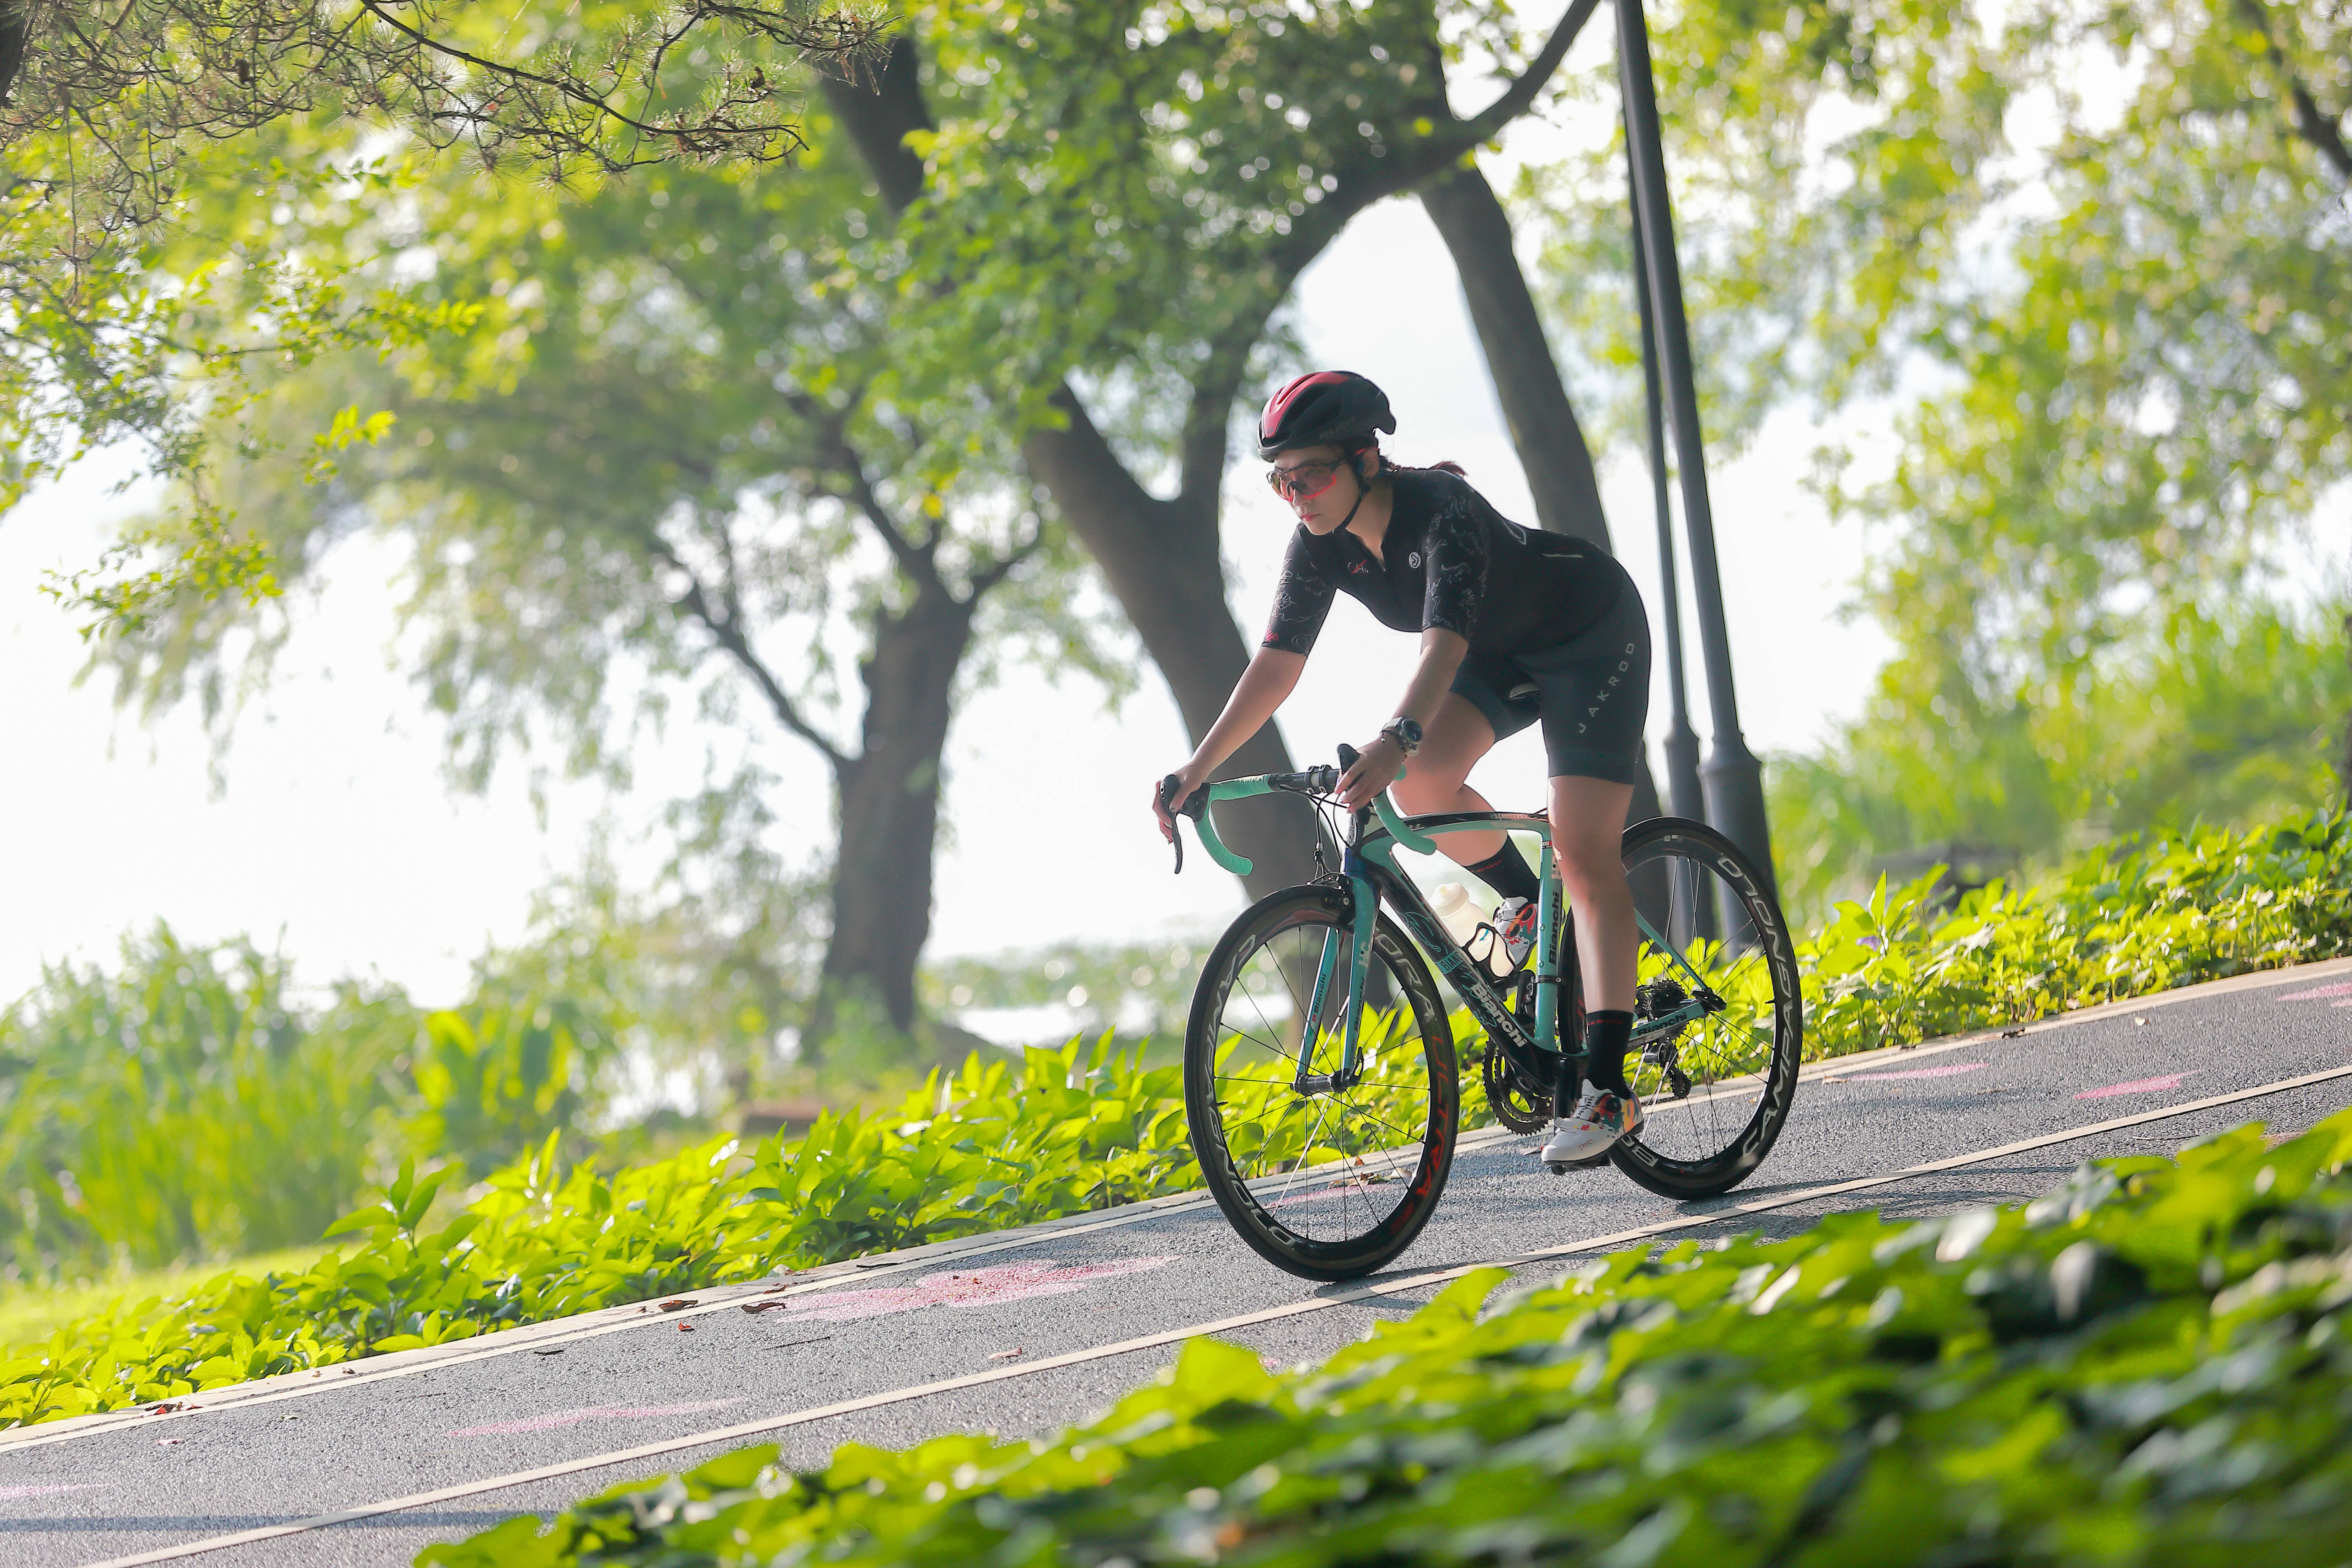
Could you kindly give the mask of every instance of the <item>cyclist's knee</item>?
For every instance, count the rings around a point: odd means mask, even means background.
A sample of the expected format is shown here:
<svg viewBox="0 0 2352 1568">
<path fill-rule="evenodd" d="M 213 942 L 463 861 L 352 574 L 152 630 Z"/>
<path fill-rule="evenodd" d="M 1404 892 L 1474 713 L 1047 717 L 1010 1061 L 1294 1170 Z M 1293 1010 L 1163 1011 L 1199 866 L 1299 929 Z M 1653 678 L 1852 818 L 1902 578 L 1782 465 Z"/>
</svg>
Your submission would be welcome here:
<svg viewBox="0 0 2352 1568">
<path fill-rule="evenodd" d="M 1466 776 L 1465 772 L 1423 766 L 1417 757 L 1391 788 L 1398 804 L 1411 816 L 1444 811 L 1454 805 Z"/>
<path fill-rule="evenodd" d="M 1606 838 L 1570 836 L 1564 838 L 1555 835 L 1555 855 L 1560 879 L 1573 898 L 1584 902 L 1591 893 L 1625 886 L 1625 875 L 1617 840 L 1612 837 Z"/>
</svg>

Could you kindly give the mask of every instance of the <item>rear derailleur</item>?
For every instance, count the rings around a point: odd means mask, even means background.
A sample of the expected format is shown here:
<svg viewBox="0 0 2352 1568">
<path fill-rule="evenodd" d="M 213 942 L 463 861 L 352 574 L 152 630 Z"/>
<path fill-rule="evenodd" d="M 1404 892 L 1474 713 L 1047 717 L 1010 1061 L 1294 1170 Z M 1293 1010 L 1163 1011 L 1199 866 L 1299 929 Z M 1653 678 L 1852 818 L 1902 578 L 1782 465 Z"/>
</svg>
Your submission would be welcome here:
<svg viewBox="0 0 2352 1568">
<path fill-rule="evenodd" d="M 1642 1041 L 1640 1058 L 1644 1065 L 1657 1068 L 1674 1099 L 1679 1100 L 1688 1097 L 1693 1082 L 1678 1061 L 1678 1041 L 1687 1026 L 1686 1022 L 1674 1026 L 1669 1031 Z M 1636 987 L 1635 1034 L 1653 1020 L 1666 1016 L 1687 1005 L 1691 997 L 1682 985 L 1669 975 Z"/>
</svg>

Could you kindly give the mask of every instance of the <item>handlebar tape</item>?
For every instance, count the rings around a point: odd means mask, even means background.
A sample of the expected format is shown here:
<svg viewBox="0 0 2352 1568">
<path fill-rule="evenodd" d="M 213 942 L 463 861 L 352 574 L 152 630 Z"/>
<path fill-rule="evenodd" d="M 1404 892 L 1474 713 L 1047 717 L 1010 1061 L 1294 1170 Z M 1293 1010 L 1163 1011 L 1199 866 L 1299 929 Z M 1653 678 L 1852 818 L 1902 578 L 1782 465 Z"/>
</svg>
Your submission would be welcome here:
<svg viewBox="0 0 2352 1568">
<path fill-rule="evenodd" d="M 1245 789 L 1204 784 L 1179 805 L 1171 804 L 1178 778 L 1172 773 L 1162 779 L 1159 793 L 1160 802 L 1175 815 L 1192 818 L 1204 852 L 1221 867 L 1237 875 L 1248 876 L 1255 868 L 1253 860 L 1230 851 L 1219 837 L 1207 809 L 1213 797 L 1264 793 L 1264 788 Z M 1175 873 L 1181 874 L 1184 857 L 1181 830 L 1174 838 Z"/>
</svg>

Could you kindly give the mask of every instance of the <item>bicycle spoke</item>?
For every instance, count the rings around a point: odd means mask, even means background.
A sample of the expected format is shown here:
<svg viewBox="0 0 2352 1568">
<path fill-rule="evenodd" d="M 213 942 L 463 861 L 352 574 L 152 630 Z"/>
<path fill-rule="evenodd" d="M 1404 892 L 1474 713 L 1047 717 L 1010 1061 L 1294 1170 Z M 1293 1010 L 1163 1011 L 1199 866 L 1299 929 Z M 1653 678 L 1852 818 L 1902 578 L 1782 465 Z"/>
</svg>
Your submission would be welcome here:
<svg viewBox="0 0 2352 1568">
<path fill-rule="evenodd" d="M 1389 926 L 1369 953 L 1358 949 L 1349 910 L 1318 889 L 1263 909 L 1265 923 L 1229 967 L 1187 1043 L 1190 1109 L 1201 1140 L 1201 1116 L 1213 1118 L 1210 1146 L 1223 1145 L 1224 1162 L 1208 1173 L 1229 1213 L 1262 1254 L 1311 1278 L 1345 1278 L 1376 1266 L 1417 1233 L 1442 1184 L 1414 1178 L 1426 1160 L 1446 1158 L 1446 1147 L 1429 1134 L 1434 1093 L 1451 1113 L 1455 1091 L 1450 1032 L 1430 1027 L 1436 997 L 1424 970 L 1410 980 L 1390 943 L 1403 940 Z M 1349 989 L 1359 962 L 1381 966 L 1376 983 L 1397 1000 L 1393 1012 L 1350 1006 Z M 1297 1093 L 1301 1077 L 1330 1079 L 1346 1061 L 1351 1033 L 1358 1054 L 1352 1082 L 1341 1092 Z M 1419 1205 L 1419 1214 L 1400 1225 L 1400 1209 Z M 1436 1076 L 1441 1048 L 1445 1077 Z"/>
</svg>

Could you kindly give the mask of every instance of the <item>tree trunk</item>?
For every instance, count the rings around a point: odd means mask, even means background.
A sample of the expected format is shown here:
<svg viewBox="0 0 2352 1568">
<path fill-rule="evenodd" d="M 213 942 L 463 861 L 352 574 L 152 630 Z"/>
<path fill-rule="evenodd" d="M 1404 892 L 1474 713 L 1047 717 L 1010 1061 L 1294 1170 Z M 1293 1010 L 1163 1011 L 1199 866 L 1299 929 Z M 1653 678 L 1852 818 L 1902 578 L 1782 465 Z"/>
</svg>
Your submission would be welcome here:
<svg viewBox="0 0 2352 1568">
<path fill-rule="evenodd" d="M 1465 163 L 1423 188 L 1419 196 L 1456 264 L 1474 324 L 1511 437 L 1534 497 L 1539 526 L 1546 531 L 1573 535 L 1608 550 L 1610 540 L 1593 462 L 1546 337 L 1540 318 L 1516 255 L 1508 216 L 1478 168 Z"/>
<path fill-rule="evenodd" d="M 915 969 L 929 931 L 942 753 L 950 719 L 952 687 L 971 640 L 975 606 L 936 582 L 919 585 L 914 602 L 899 612 L 877 615 L 874 647 L 859 670 L 866 691 L 861 753 L 836 764 L 840 843 L 831 889 L 833 921 L 816 1008 L 805 1033 L 823 1040 L 861 1019 L 905 1037 L 916 1023 Z"/>
<path fill-rule="evenodd" d="M 894 212 L 902 212 L 922 195 L 926 175 L 923 161 L 904 142 L 913 132 L 936 130 L 922 94 L 918 54 L 909 29 L 900 28 L 879 66 L 866 68 L 855 81 L 825 74 L 822 79 L 828 107 L 846 130 L 876 181 L 877 188 Z"/>
<path fill-rule="evenodd" d="M 1250 658 L 1249 647 L 1226 604 L 1216 487 L 1166 501 L 1137 483 L 1066 384 L 1052 399 L 1066 427 L 1036 431 L 1024 441 L 1023 457 L 1034 476 L 1049 489 L 1065 520 L 1098 565 L 1173 695 L 1194 742 L 1211 727 Z M 904 143 L 910 133 L 934 128 L 920 91 L 919 56 L 904 31 L 866 81 L 824 80 L 828 106 L 851 136 L 885 200 L 901 212 L 923 193 L 924 165 Z M 1270 799 L 1219 806 L 1216 822 L 1228 845 L 1256 863 L 1245 884 L 1253 899 L 1311 876 L 1315 825 L 1311 811 L 1296 799 Z M 1271 723 L 1245 743 L 1223 770 L 1227 776 L 1292 770 L 1294 765 L 1278 731 Z"/>
<path fill-rule="evenodd" d="M 31 0 L 18 0 L 13 6 L 0 5 L 0 104 L 5 104 L 21 71 L 26 49 Z"/>
<path fill-rule="evenodd" d="M 2347 720 L 2338 760 L 2338 773 L 2347 805 L 2352 805 L 2352 720 Z M 2347 663 L 2352 663 L 2352 615 L 2347 615 L 2342 625 L 2347 639 Z"/>
<path fill-rule="evenodd" d="M 1216 720 L 1252 654 L 1227 603 L 1221 552 L 1218 499 L 1214 493 L 1162 500 L 1138 485 L 1066 387 L 1054 400 L 1069 422 L 1065 429 L 1037 431 L 1024 443 L 1023 453 L 1034 474 L 1050 489 L 1066 520 L 1101 569 L 1175 698 L 1189 735 L 1196 743 Z M 1276 796 L 1215 807 L 1217 828 L 1228 846 L 1255 862 L 1244 884 L 1253 899 L 1311 878 L 1317 822 L 1312 810 L 1296 797 Z M 1223 777 L 1291 771 L 1296 766 L 1277 729 L 1270 722 L 1242 746 L 1220 771 Z"/>
<path fill-rule="evenodd" d="M 1420 191 L 1420 197 L 1454 259 L 1485 359 L 1544 531 L 1574 535 L 1610 551 L 1611 539 L 1598 489 L 1596 470 L 1515 250 L 1508 216 L 1476 165 L 1465 163 Z M 1629 823 L 1660 815 L 1660 803 L 1645 749 L 1638 761 Z"/>
</svg>

